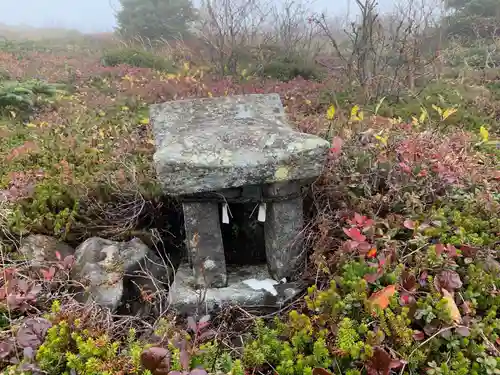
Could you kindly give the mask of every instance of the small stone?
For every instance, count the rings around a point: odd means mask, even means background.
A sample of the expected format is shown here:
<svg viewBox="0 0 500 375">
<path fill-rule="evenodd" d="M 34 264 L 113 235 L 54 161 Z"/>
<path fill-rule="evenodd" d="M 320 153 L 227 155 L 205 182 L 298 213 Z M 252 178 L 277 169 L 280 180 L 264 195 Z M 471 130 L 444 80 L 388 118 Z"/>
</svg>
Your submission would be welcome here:
<svg viewBox="0 0 500 375">
<path fill-rule="evenodd" d="M 149 313 L 152 304 L 142 300 L 145 294 L 160 294 L 167 289 L 172 278 L 172 271 L 168 264 L 166 265 L 158 255 L 137 238 L 131 240 L 127 242 L 118 242 L 96 237 L 88 239 L 77 247 L 75 254 L 75 263 L 72 270 L 72 278 L 83 285 L 83 289 L 78 290 L 77 299 L 81 302 L 93 302 L 114 312 L 120 306 L 139 299 L 141 303 L 135 304 L 132 313 Z"/>
<path fill-rule="evenodd" d="M 29 235 L 29 236 L 21 240 L 21 245 L 19 249 L 19 252 L 24 255 L 27 259 L 31 261 L 33 266 L 38 267 L 44 266 L 48 262 L 55 262 L 59 260 L 57 254 L 59 254 L 62 260 L 67 256 L 73 255 L 76 251 L 71 246 L 53 237 L 42 235 Z"/>
</svg>

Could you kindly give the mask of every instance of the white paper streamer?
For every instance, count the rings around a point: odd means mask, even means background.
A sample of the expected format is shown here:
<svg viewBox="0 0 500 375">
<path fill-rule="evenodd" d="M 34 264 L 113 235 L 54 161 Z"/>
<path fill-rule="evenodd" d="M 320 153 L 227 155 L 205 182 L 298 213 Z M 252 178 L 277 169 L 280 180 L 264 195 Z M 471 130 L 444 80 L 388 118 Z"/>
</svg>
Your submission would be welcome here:
<svg viewBox="0 0 500 375">
<path fill-rule="evenodd" d="M 228 204 L 224 203 L 222 206 L 222 223 L 226 224 L 230 224 L 229 223 Z"/>
<path fill-rule="evenodd" d="M 266 218 L 266 203 L 262 203 L 259 205 L 258 216 L 258 221 L 263 222 L 265 222 Z"/>
</svg>

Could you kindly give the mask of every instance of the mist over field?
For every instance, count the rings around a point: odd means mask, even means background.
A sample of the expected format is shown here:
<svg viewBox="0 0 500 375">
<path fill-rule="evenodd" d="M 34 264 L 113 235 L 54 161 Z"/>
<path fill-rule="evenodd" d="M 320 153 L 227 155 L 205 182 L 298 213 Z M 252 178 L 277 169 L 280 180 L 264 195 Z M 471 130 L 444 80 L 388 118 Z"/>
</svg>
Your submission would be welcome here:
<svg viewBox="0 0 500 375">
<path fill-rule="evenodd" d="M 113 31 L 116 24 L 114 15 L 119 8 L 119 0 L 97 0 L 77 1 L 55 0 L 1 0 L 0 5 L 0 24 L 14 26 L 75 29 L 84 33 L 103 32 Z M 312 12 L 321 12 L 326 11 L 332 15 L 343 15 L 349 12 L 355 12 L 356 8 L 354 0 L 315 0 L 308 4 Z M 379 0 L 380 9 L 387 10 L 393 6 L 394 2 L 390 0 Z M 194 4 L 200 4 L 198 0 Z"/>
</svg>

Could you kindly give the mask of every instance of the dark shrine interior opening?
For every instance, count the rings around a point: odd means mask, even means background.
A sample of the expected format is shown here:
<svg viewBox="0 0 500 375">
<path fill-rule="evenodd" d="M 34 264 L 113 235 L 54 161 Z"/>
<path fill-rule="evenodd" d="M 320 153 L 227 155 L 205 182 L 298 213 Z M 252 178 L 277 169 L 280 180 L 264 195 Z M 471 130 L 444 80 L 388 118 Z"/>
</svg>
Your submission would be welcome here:
<svg viewBox="0 0 500 375">
<path fill-rule="evenodd" d="M 258 203 L 230 203 L 228 208 L 229 212 L 229 224 L 220 222 L 226 260 L 226 264 L 238 266 L 243 265 L 257 265 L 266 263 L 264 232 L 264 223 L 257 220 L 258 212 Z M 219 204 L 219 208 L 220 218 L 222 218 L 222 204 Z"/>
</svg>

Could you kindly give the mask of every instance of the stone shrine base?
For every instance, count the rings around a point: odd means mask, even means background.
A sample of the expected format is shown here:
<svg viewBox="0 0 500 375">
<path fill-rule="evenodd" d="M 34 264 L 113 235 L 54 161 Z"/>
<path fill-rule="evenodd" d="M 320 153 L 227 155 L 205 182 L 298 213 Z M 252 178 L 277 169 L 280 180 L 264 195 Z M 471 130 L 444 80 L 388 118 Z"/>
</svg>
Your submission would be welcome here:
<svg viewBox="0 0 500 375">
<path fill-rule="evenodd" d="M 266 265 L 227 267 L 227 287 L 218 288 L 196 289 L 195 280 L 192 269 L 187 263 L 182 263 L 174 276 L 174 281 L 170 287 L 169 297 L 170 308 L 182 315 L 207 314 L 221 307 L 229 305 L 237 305 L 243 308 L 248 307 L 279 307 L 288 302 L 300 292 L 299 285 L 295 283 L 280 283 L 271 279 Z M 275 283 L 274 290 L 271 285 Z"/>
</svg>

